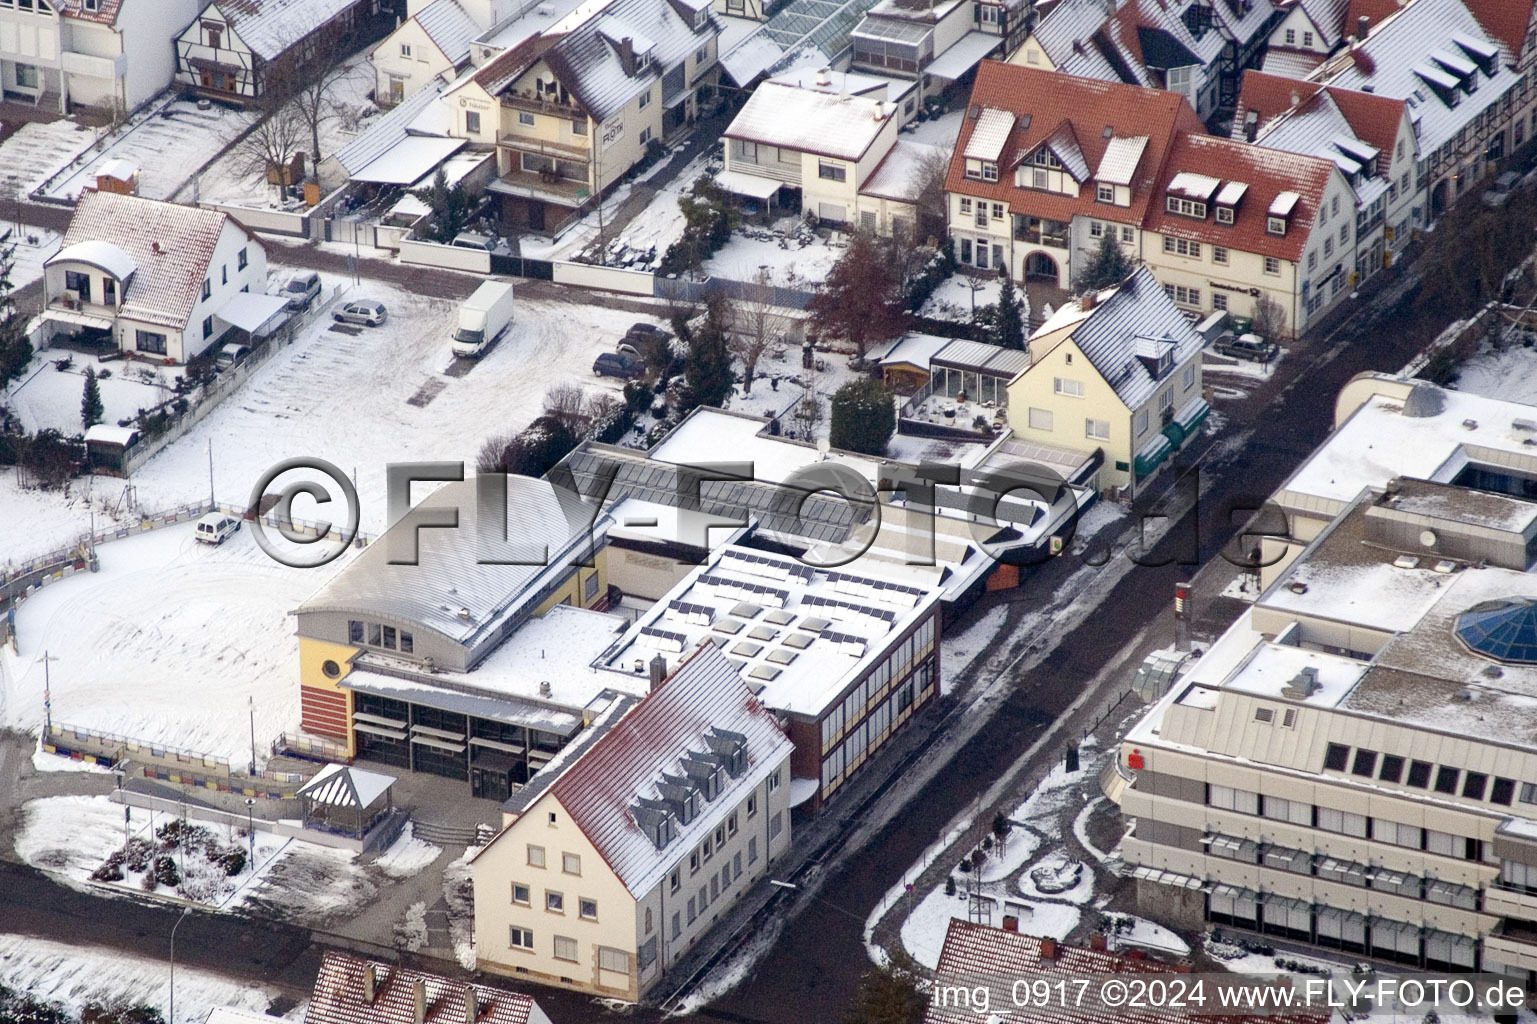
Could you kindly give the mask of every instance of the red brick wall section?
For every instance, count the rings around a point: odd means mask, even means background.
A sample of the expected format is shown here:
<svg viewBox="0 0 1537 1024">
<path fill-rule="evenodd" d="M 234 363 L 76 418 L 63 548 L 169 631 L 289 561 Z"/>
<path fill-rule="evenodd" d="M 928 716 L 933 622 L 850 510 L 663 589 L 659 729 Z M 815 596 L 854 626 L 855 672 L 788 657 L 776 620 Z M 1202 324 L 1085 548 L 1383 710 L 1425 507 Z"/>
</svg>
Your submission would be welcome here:
<svg viewBox="0 0 1537 1024">
<path fill-rule="evenodd" d="M 337 691 L 321 690 L 301 685 L 301 716 L 302 726 L 306 731 L 347 741 L 349 727 L 347 701 L 347 694 Z"/>
</svg>

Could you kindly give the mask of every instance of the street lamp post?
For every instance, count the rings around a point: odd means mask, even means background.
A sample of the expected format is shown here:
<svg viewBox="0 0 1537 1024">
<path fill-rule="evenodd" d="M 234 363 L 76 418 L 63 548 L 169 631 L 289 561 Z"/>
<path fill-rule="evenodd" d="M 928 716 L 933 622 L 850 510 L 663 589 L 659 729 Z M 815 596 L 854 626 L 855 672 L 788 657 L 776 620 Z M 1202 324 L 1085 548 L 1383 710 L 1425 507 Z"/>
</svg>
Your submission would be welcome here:
<svg viewBox="0 0 1537 1024">
<path fill-rule="evenodd" d="M 187 916 L 191 909 L 189 904 L 184 909 L 173 926 L 170 937 L 170 992 L 168 1022 L 174 1022 L 174 994 L 175 942 L 176 932 L 182 922 Z"/>
<path fill-rule="evenodd" d="M 250 870 L 254 871 L 255 866 L 254 859 L 254 798 L 247 797 L 246 802 L 248 810 L 248 826 L 249 858 Z"/>
<path fill-rule="evenodd" d="M 254 719 L 254 697 L 248 696 L 248 707 L 250 723 L 250 735 L 251 749 L 249 771 L 249 775 L 254 779 L 256 772 L 255 758 L 256 754 Z"/>
</svg>

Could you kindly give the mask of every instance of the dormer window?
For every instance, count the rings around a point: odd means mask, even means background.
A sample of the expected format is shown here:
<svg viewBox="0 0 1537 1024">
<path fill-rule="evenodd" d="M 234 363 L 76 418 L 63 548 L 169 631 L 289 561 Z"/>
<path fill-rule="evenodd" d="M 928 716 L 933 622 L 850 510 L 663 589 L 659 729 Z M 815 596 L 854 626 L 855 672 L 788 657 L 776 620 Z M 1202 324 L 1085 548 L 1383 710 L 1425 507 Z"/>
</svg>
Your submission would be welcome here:
<svg viewBox="0 0 1537 1024">
<path fill-rule="evenodd" d="M 1279 236 L 1285 236 L 1287 228 L 1287 223 L 1285 217 L 1269 216 L 1267 219 L 1267 233 Z"/>
<path fill-rule="evenodd" d="M 1215 213 L 1215 219 L 1218 224 L 1231 225 L 1235 222 L 1235 212 L 1232 207 L 1224 206 L 1217 206 Z"/>
<path fill-rule="evenodd" d="M 1114 203 L 1115 197 L 1115 190 L 1113 185 L 1104 183 L 1099 183 L 1096 187 L 1096 201 L 1103 203 Z"/>
<path fill-rule="evenodd" d="M 965 176 L 968 178 L 990 182 L 996 182 L 998 179 L 997 162 L 988 160 L 966 159 Z"/>
<path fill-rule="evenodd" d="M 1207 203 L 1171 195 L 1166 197 L 1166 208 L 1168 212 L 1198 219 L 1205 219 L 1207 211 Z"/>
</svg>

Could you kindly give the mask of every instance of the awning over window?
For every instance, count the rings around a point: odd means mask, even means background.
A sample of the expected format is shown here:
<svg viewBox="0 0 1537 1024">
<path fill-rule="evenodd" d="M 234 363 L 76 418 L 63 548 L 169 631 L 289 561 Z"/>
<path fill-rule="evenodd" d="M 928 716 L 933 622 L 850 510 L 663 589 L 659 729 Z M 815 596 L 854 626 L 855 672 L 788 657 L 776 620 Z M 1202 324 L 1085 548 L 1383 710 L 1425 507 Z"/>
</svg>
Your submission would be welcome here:
<svg viewBox="0 0 1537 1024">
<path fill-rule="evenodd" d="M 1186 431 L 1182 428 L 1178 422 L 1172 421 L 1163 427 L 1160 433 L 1169 440 L 1172 446 L 1176 449 L 1182 445 L 1186 438 Z"/>
<path fill-rule="evenodd" d="M 1149 475 L 1162 463 L 1173 450 L 1173 446 L 1167 437 L 1162 434 L 1158 434 L 1136 454 L 1134 465 L 1135 472 L 1138 477 Z"/>
<path fill-rule="evenodd" d="M 777 193 L 784 183 L 779 181 L 756 176 L 737 171 L 724 170 L 717 173 L 715 180 L 718 185 L 730 193 L 760 200 L 765 200 Z"/>
<path fill-rule="evenodd" d="M 1182 407 L 1173 418 L 1173 423 L 1178 424 L 1188 437 L 1203 422 L 1211 410 L 1210 404 L 1204 398 L 1196 397 Z"/>
</svg>

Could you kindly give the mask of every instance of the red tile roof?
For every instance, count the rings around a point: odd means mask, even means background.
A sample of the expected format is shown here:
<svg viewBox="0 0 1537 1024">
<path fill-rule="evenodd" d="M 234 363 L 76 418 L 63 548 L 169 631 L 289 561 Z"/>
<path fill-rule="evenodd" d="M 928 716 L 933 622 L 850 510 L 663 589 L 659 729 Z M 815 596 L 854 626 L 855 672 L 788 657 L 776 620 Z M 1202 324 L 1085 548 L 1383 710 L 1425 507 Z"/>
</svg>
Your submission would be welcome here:
<svg viewBox="0 0 1537 1024">
<path fill-rule="evenodd" d="M 1464 0 L 1466 6 L 1486 32 L 1497 38 L 1508 47 L 1513 60 L 1521 55 L 1527 32 L 1533 16 L 1534 0 Z"/>
<path fill-rule="evenodd" d="M 1010 203 L 1015 211 L 1066 222 L 1077 214 L 1135 225 L 1147 216 L 1153 186 L 1175 134 L 1181 130 L 1200 132 L 1205 130 L 1186 100 L 1178 94 L 983 60 L 978 70 L 970 101 L 973 107 L 1002 109 L 1016 115 L 1015 125 L 1002 150 L 999 181 L 991 183 L 966 178 L 964 152 L 976 122 L 969 116 L 963 120 L 945 186 L 951 192 Z M 1014 187 L 1013 164 L 1056 132 L 1065 120 L 1073 129 L 1091 174 L 1096 170 L 1108 142 L 1104 129 L 1109 126 L 1112 137 L 1149 137 L 1131 184 L 1131 205 L 1126 207 L 1097 203 L 1092 183 L 1084 183 L 1078 197 Z"/>
<path fill-rule="evenodd" d="M 1405 111 L 1405 102 L 1400 99 L 1340 88 L 1330 87 L 1327 91 L 1357 136 L 1391 158 Z"/>
<path fill-rule="evenodd" d="M 1369 18 L 1368 31 L 1373 31 L 1385 19 L 1405 5 L 1401 0 L 1352 0 L 1342 29 L 1347 36 L 1356 34 L 1359 18 L 1363 16 Z M 1509 0 L 1495 0 L 1496 3 L 1505 3 Z"/>
<path fill-rule="evenodd" d="M 1295 262 L 1301 257 L 1335 164 L 1321 159 L 1190 132 L 1180 134 L 1169 154 L 1156 191 L 1159 200 L 1151 204 L 1143 229 Z M 1167 212 L 1161 198 L 1167 191 L 1169 179 L 1179 172 L 1202 174 L 1225 181 L 1238 181 L 1248 184 L 1232 225 L 1218 225 L 1210 208 L 1204 221 Z M 1287 234 L 1280 236 L 1267 233 L 1268 208 L 1280 192 L 1294 192 L 1301 198 L 1290 215 Z"/>
<path fill-rule="evenodd" d="M 1253 110 L 1258 113 L 1258 135 L 1263 135 L 1270 122 L 1292 109 L 1294 96 L 1301 112 L 1305 113 L 1323 92 L 1335 103 L 1356 136 L 1384 153 L 1392 154 L 1405 108 L 1404 100 L 1347 89 L 1294 80 L 1248 69 L 1244 75 L 1234 119 L 1233 138 L 1242 139 L 1247 111 Z"/>
<path fill-rule="evenodd" d="M 936 972 L 939 984 L 989 985 L 994 1006 L 1006 1010 L 1010 1004 L 1010 987 L 1015 979 L 1065 981 L 1071 994 L 1075 982 L 1109 974 L 1170 974 L 1174 969 L 1154 961 L 1081 948 L 966 921 L 951 920 Z M 1108 1007 L 1068 998 L 1066 1007 L 1058 1004 L 1034 1015 L 1028 1011 L 1015 1019 L 1053 1021 L 1062 1024 L 1172 1024 L 1179 1022 L 1219 1024 L 1326 1024 L 1332 1012 L 1326 1008 L 1311 1012 L 1213 1015 L 1198 1008 L 1134 1010 Z M 991 1018 L 980 1014 L 972 1004 L 943 1006 L 935 999 L 924 1018 L 925 1024 L 971 1024 Z"/>
<path fill-rule="evenodd" d="M 1244 72 L 1233 122 L 1233 138 L 1242 138 L 1248 112 L 1253 111 L 1258 114 L 1257 129 L 1262 134 L 1269 121 L 1316 95 L 1323 88 L 1319 84 L 1291 79 L 1250 69 Z"/>
<path fill-rule="evenodd" d="M 546 796 L 555 798 L 630 892 L 640 897 L 661 877 L 666 865 L 691 846 L 690 837 L 697 833 L 700 838 L 744 798 L 746 786 L 759 783 L 768 771 L 787 761 L 791 744 L 769 710 L 752 694 L 736 668 L 713 643 L 706 643 L 681 663 L 661 687 L 648 695 L 552 784 Z M 652 795 L 660 771 L 678 772 L 678 762 L 687 751 L 706 752 L 706 734 L 712 727 L 746 736 L 747 769 L 740 777 L 725 780 L 720 796 L 701 807 L 698 815 L 660 852 L 632 817 L 631 806 L 639 795 Z M 528 810 L 537 815 L 537 803 Z"/>
<path fill-rule="evenodd" d="M 305 1024 L 415 1024 L 415 993 L 418 980 L 424 984 L 426 1008 L 425 1024 L 549 1024 L 549 1019 L 530 996 L 476 984 L 469 984 L 387 963 L 327 952 L 316 980 Z M 374 997 L 371 1003 L 364 999 L 365 974 L 371 966 L 375 977 Z M 467 994 L 475 995 L 476 1014 L 473 1021 L 469 1021 Z"/>
<path fill-rule="evenodd" d="M 62 16 L 70 18 L 109 25 L 114 24 L 120 9 L 122 0 L 100 0 L 95 10 L 88 9 L 83 0 L 58 0 L 57 6 Z"/>
</svg>

